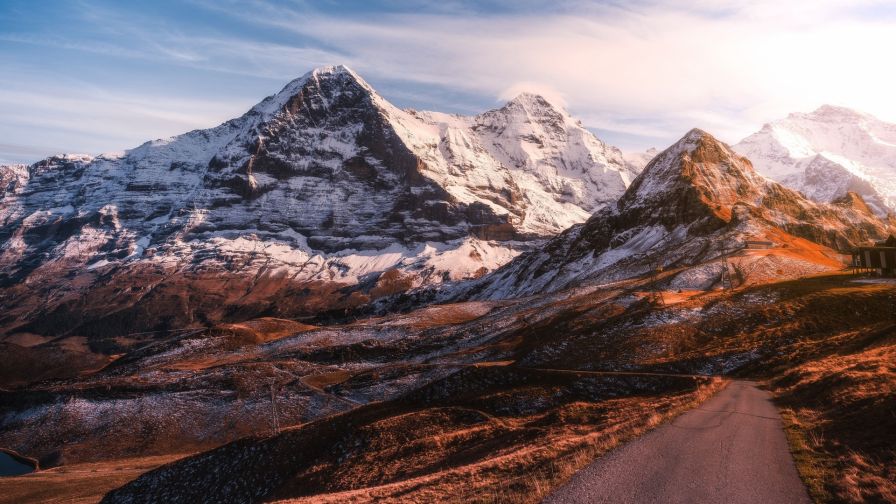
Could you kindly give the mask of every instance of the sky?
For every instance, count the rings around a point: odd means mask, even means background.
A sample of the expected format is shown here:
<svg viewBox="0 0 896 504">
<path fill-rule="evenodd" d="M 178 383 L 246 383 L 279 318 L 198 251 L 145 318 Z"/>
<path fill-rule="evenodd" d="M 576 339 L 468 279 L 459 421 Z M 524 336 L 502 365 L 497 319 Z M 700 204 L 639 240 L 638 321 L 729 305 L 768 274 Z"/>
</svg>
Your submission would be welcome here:
<svg viewBox="0 0 896 504">
<path fill-rule="evenodd" d="M 95 154 L 132 148 L 148 140 L 216 125 L 239 114 L 313 68 L 336 63 L 351 67 L 396 106 L 470 114 L 497 107 L 520 91 L 536 91 L 556 99 L 602 139 L 629 152 L 667 146 L 696 126 L 732 143 L 791 112 L 808 112 L 823 104 L 847 106 L 896 123 L 896 67 L 891 60 L 896 41 L 896 4 L 872 0 L 764 0 L 504 1 L 467 2 L 456 0 L 285 1 L 171 0 L 124 2 L 113 0 L 1 0 L 0 17 L 0 163 L 31 162 L 62 151 Z"/>
</svg>

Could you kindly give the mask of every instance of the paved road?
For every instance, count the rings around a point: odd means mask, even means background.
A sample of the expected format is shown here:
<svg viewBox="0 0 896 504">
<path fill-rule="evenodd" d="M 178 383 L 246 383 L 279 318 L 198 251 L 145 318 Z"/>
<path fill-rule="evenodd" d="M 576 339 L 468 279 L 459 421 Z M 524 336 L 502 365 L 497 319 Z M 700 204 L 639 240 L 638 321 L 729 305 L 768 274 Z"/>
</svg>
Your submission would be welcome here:
<svg viewBox="0 0 896 504">
<path fill-rule="evenodd" d="M 575 475 L 572 480 L 545 499 L 545 503 L 619 503 L 746 504 L 811 503 L 799 477 L 789 451 L 779 415 L 768 393 L 757 388 L 753 383 L 737 381 L 699 407 L 684 414 L 671 423 L 663 426 L 599 459 Z"/>
</svg>

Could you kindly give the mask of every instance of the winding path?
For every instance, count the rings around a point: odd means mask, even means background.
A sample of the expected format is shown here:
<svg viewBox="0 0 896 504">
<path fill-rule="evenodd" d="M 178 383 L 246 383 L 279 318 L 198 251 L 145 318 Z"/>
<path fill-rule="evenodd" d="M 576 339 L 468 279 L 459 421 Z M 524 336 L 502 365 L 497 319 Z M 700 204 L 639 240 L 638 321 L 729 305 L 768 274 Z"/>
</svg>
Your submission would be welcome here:
<svg viewBox="0 0 896 504">
<path fill-rule="evenodd" d="M 608 454 L 577 473 L 570 481 L 545 499 L 545 504 L 590 503 L 748 504 L 760 503 L 779 504 L 811 502 L 798 474 L 789 451 L 779 414 L 770 399 L 770 394 L 759 389 L 751 382 L 735 381 L 714 397 L 671 422 Z"/>
</svg>

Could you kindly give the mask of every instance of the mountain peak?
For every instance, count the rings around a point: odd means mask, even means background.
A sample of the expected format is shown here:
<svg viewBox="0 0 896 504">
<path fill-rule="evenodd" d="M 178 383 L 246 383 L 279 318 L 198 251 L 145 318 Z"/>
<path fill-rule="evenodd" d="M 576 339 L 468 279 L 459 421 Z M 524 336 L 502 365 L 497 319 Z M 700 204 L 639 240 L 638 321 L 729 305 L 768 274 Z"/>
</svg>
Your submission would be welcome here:
<svg viewBox="0 0 896 504">
<path fill-rule="evenodd" d="M 839 119 L 848 118 L 862 118 L 865 114 L 846 107 L 824 104 L 809 114 L 807 115 L 817 118 Z"/>
<path fill-rule="evenodd" d="M 707 142 L 716 144 L 727 145 L 710 133 L 700 128 L 691 128 L 679 141 L 679 143 L 684 142 Z"/>
<path fill-rule="evenodd" d="M 521 92 L 505 104 L 503 109 L 521 109 L 531 113 L 543 111 L 549 111 L 564 115 L 568 115 L 564 104 L 559 100 L 554 98 L 550 98 L 538 93 L 530 92 Z"/>
<path fill-rule="evenodd" d="M 680 139 L 664 151 L 661 155 L 668 154 L 679 155 L 683 153 L 691 154 L 701 148 L 701 156 L 704 157 L 708 153 L 707 148 L 713 148 L 709 150 L 717 151 L 716 158 L 726 155 L 736 156 L 727 145 L 722 142 L 709 133 L 699 128 L 694 128 L 689 131 Z"/>
<path fill-rule="evenodd" d="M 659 154 L 648 164 L 619 201 L 619 210 L 629 207 L 640 207 L 652 209 L 649 213 L 666 224 L 695 220 L 708 211 L 726 221 L 730 219 L 733 206 L 739 202 L 752 200 L 763 191 L 767 181 L 755 172 L 748 160 L 738 155 L 725 144 L 703 130 L 696 128 L 691 130 L 674 144 Z"/>
<path fill-rule="evenodd" d="M 340 64 L 338 65 L 328 65 L 322 66 L 315 68 L 307 73 L 313 75 L 336 74 L 348 74 L 356 76 L 357 74 L 347 66 Z"/>
<path fill-rule="evenodd" d="M 371 92 L 374 92 L 373 88 L 357 73 L 349 67 L 341 65 L 331 65 L 318 67 L 304 75 L 301 79 L 308 80 L 308 79 L 325 80 L 337 79 L 341 82 L 353 82 L 367 89 Z"/>
<path fill-rule="evenodd" d="M 896 187 L 892 183 L 896 166 L 896 125 L 882 121 L 869 114 L 841 106 L 823 105 L 811 112 L 796 112 L 765 125 L 761 130 L 744 139 L 734 148 L 752 161 L 758 172 L 771 179 L 798 190 L 811 199 L 820 202 L 832 202 L 852 191 L 857 192 L 879 217 L 884 217 L 896 207 Z"/>
<path fill-rule="evenodd" d="M 713 136 L 704 130 L 697 128 L 692 128 L 682 139 L 702 139 L 705 137 L 715 140 Z"/>
<path fill-rule="evenodd" d="M 361 77 L 347 66 L 343 65 L 330 65 L 319 67 L 288 83 L 276 94 L 266 98 L 252 109 L 265 115 L 269 115 L 279 112 L 297 95 L 310 92 L 320 94 L 337 95 L 346 90 L 354 90 L 375 97 L 379 96 L 373 88 Z"/>
<path fill-rule="evenodd" d="M 308 72 L 301 77 L 292 81 L 284 87 L 284 92 L 294 84 L 300 87 L 311 81 L 327 82 L 352 83 L 357 84 L 371 92 L 375 92 L 372 88 L 361 76 L 345 65 L 329 65 L 316 68 Z"/>
<path fill-rule="evenodd" d="M 807 120 L 817 123 L 839 124 L 844 122 L 849 123 L 856 123 L 871 117 L 870 115 L 847 107 L 827 104 L 823 104 L 811 112 L 797 112 L 789 114 L 784 122 L 779 121 L 770 125 L 772 127 L 776 125 L 780 125 L 785 122 L 795 122 L 800 123 Z"/>
<path fill-rule="evenodd" d="M 848 191 L 846 194 L 836 199 L 832 200 L 831 204 L 853 209 L 869 216 L 874 216 L 874 213 L 861 195 L 853 191 Z"/>
<path fill-rule="evenodd" d="M 543 103 L 552 104 L 545 96 L 534 92 L 525 91 L 519 93 L 510 100 L 509 99 L 509 103 L 518 103 L 522 104 L 535 103 Z"/>
</svg>

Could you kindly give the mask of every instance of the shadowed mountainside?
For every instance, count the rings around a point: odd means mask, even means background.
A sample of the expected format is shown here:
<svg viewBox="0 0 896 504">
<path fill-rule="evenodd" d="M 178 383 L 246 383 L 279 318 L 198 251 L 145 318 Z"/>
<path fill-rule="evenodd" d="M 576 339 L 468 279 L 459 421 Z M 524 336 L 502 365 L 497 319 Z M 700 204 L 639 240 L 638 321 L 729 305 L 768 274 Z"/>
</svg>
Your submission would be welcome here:
<svg viewBox="0 0 896 504">
<path fill-rule="evenodd" d="M 0 166 L 0 334 L 24 333 L 52 337 L 75 335 L 95 339 L 240 321 L 259 316 L 295 317 L 362 306 L 378 298 L 424 285 L 481 276 L 616 199 L 635 175 L 625 166 L 620 150 L 604 144 L 561 108 L 540 96 L 523 93 L 500 108 L 470 117 L 398 109 L 350 69 L 340 66 L 319 68 L 295 80 L 242 115 L 219 126 L 149 142 L 125 152 L 94 157 L 78 155 L 55 156 L 29 166 Z M 113 340 L 96 346 L 116 349 Z"/>
<path fill-rule="evenodd" d="M 747 240 L 769 241 L 774 244 L 774 259 L 767 259 L 767 253 L 752 253 L 736 262 L 743 262 L 741 270 L 772 270 L 772 274 L 759 275 L 754 281 L 759 282 L 840 269 L 842 262 L 836 252 L 844 252 L 856 245 L 884 238 L 894 230 L 893 222 L 882 220 L 850 204 L 832 205 L 813 203 L 796 192 L 757 175 L 750 162 L 707 133 L 695 129 L 653 159 L 616 203 L 597 212 L 585 223 L 568 229 L 542 247 L 522 255 L 492 274 L 476 281 L 462 294 L 494 299 L 556 290 L 588 282 L 608 282 L 647 273 L 658 267 L 679 269 L 679 276 L 669 279 L 676 288 L 705 289 L 718 282 L 726 265 L 722 260 L 742 250 Z"/>
</svg>

